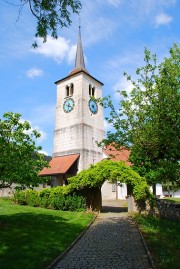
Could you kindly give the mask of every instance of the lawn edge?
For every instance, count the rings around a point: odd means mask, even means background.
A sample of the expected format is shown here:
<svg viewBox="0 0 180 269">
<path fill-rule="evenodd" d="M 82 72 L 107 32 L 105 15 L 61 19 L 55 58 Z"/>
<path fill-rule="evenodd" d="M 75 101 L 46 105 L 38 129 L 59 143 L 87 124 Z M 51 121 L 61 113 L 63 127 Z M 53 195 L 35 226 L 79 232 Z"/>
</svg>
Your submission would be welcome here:
<svg viewBox="0 0 180 269">
<path fill-rule="evenodd" d="M 134 218 L 132 217 L 131 217 L 133 220 L 138 230 L 141 237 L 141 239 L 143 243 L 145 249 L 148 256 L 149 261 L 152 268 L 152 269 L 156 269 L 156 267 L 154 263 L 154 261 L 150 252 L 148 248 L 144 238 L 138 224 Z"/>
<path fill-rule="evenodd" d="M 53 269 L 55 265 L 56 266 L 57 265 L 59 261 L 63 259 L 63 258 L 72 248 L 80 239 L 86 232 L 93 223 L 97 217 L 99 213 L 95 213 L 95 215 L 91 222 L 86 226 L 86 227 L 77 237 L 71 244 L 71 245 L 67 247 L 67 249 L 58 256 L 48 267 L 45 268 L 47 269 Z"/>
</svg>

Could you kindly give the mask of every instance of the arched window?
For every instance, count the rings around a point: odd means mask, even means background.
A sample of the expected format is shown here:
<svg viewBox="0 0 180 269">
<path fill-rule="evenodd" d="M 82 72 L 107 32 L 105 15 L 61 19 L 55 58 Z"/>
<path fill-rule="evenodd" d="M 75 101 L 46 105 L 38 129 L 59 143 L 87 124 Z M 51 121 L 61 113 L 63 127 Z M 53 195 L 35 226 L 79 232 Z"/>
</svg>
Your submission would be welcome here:
<svg viewBox="0 0 180 269">
<path fill-rule="evenodd" d="M 95 86 L 92 86 L 90 83 L 89 86 L 89 95 L 90 97 L 95 96 Z"/>
<path fill-rule="evenodd" d="M 74 86 L 72 82 L 70 85 L 66 85 L 65 87 L 66 91 L 65 95 L 67 96 L 65 97 L 73 96 L 74 90 Z"/>
<path fill-rule="evenodd" d="M 92 96 L 95 96 L 95 87 L 92 87 Z"/>
<path fill-rule="evenodd" d="M 70 85 L 70 95 L 73 96 L 74 90 L 74 86 L 72 82 Z"/>
<path fill-rule="evenodd" d="M 91 84 L 89 84 L 89 96 L 91 96 L 91 88 L 92 88 Z"/>
<path fill-rule="evenodd" d="M 67 84 L 66 89 L 66 96 L 67 98 L 70 94 L 69 87 Z"/>
</svg>

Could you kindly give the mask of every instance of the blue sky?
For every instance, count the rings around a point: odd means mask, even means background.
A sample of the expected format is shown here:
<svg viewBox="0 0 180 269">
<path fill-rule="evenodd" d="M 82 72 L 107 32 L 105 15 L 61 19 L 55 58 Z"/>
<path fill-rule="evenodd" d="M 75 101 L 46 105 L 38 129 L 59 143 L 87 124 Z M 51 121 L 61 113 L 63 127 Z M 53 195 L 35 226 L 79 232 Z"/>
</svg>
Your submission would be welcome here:
<svg viewBox="0 0 180 269">
<path fill-rule="evenodd" d="M 35 20 L 27 8 L 24 8 L 18 20 L 18 7 L 7 4 L 5 0 L 0 0 L 0 31 L 1 35 L 0 48 L 0 87 L 1 91 L 0 106 L 0 119 L 4 112 L 10 111 L 22 114 L 22 118 L 31 122 L 32 128 L 36 128 L 42 135 L 41 139 L 37 142 L 42 146 L 44 151 L 51 155 L 53 151 L 53 135 L 55 119 L 56 95 L 56 87 L 54 82 L 66 76 L 73 69 L 75 56 L 78 31 L 79 19 L 77 15 L 73 17 L 72 27 L 59 30 L 59 40 L 53 40 L 49 37 L 46 44 L 42 44 L 41 40 L 38 40 L 39 46 L 36 50 L 32 49 L 31 45 L 34 41 L 34 36 L 36 25 Z M 123 76 L 123 70 L 132 75 L 135 73 L 136 68 L 143 66 L 143 57 L 144 47 L 146 47 L 156 54 L 160 61 L 168 54 L 169 48 L 175 43 L 180 43 L 180 0 L 94 0 L 92 1 L 82 0 L 81 23 L 81 33 L 85 57 L 86 67 L 90 74 L 104 83 L 103 92 L 103 96 L 110 94 L 116 102 L 115 91 L 119 89 L 126 89 L 130 88 Z M 18 3 L 20 0 L 12 0 L 8 2 Z"/>
</svg>

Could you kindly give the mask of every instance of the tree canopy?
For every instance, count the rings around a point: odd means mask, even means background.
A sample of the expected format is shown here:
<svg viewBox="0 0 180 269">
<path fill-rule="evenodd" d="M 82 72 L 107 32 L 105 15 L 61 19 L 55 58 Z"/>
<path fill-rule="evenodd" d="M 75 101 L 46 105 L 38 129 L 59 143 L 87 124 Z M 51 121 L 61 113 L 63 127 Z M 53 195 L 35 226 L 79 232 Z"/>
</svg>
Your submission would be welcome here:
<svg viewBox="0 0 180 269">
<path fill-rule="evenodd" d="M 125 183 L 131 186 L 132 190 L 132 193 L 136 200 L 142 199 L 146 199 L 151 197 L 150 191 L 146 181 L 122 161 L 117 162 L 113 161 L 107 159 L 100 162 L 95 165 L 91 165 L 91 167 L 87 169 L 82 171 L 75 176 L 68 178 L 69 185 L 67 186 L 67 190 L 80 190 L 86 188 L 101 188 L 102 184 L 107 180 L 110 182 L 117 182 Z"/>
<path fill-rule="evenodd" d="M 47 162 L 44 160 L 44 156 L 38 152 L 41 148 L 40 146 L 36 146 L 35 141 L 40 135 L 36 130 L 32 130 L 30 125 L 28 121 L 21 121 L 21 115 L 16 113 L 8 112 L 3 115 L 3 119 L 0 119 L 0 150 L 1 154 L 0 159 L 0 188 L 10 187 L 14 183 L 18 184 L 24 187 L 32 187 L 37 186 L 43 180 L 45 180 L 38 176 L 38 174 L 43 167 L 47 166 Z"/>
<path fill-rule="evenodd" d="M 115 130 L 107 133 L 107 138 L 101 143 L 106 145 L 112 143 L 117 147 L 124 146 L 131 149 L 130 160 L 133 165 L 133 169 L 138 172 L 141 176 L 145 176 L 149 183 L 161 183 L 169 181 L 180 184 L 179 171 L 180 149 L 180 129 L 179 131 L 180 123 L 180 47 L 176 44 L 169 50 L 170 56 L 164 59 L 162 63 L 157 64 L 156 56 L 146 49 L 144 57 L 145 65 L 136 70 L 137 79 L 133 79 L 130 75 L 124 73 L 126 79 L 132 83 L 132 89 L 130 93 L 124 90 L 118 91 L 120 95 L 119 105 L 118 110 L 114 105 L 110 95 L 99 102 L 106 108 L 110 108 L 110 114 L 106 119 L 113 127 Z"/>
<path fill-rule="evenodd" d="M 58 34 L 58 28 L 66 27 L 70 26 L 72 22 L 71 17 L 71 13 L 79 13 L 79 12 L 81 8 L 81 2 L 78 0 L 40 0 L 42 1 L 36 0 L 19 0 L 18 4 L 16 0 L 16 3 L 12 2 L 12 5 L 19 6 L 19 13 L 21 13 L 24 7 L 24 6 L 28 6 L 31 12 L 36 19 L 37 21 L 36 31 L 35 35 L 36 39 L 38 37 L 42 38 L 45 43 L 47 38 L 48 32 L 53 38 L 57 38 Z M 37 45 L 36 41 L 33 45 L 35 48 Z"/>
</svg>

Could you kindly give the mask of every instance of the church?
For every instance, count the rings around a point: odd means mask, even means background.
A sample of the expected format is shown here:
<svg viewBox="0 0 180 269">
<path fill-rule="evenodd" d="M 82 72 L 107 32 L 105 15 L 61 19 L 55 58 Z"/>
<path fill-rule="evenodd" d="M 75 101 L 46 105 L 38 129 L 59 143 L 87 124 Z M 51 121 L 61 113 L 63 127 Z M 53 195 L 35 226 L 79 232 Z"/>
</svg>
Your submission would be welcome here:
<svg viewBox="0 0 180 269">
<path fill-rule="evenodd" d="M 95 164 L 105 158 L 108 158 L 111 152 L 107 149 L 98 148 L 97 142 L 101 142 L 105 136 L 104 123 L 103 108 L 94 100 L 97 98 L 102 98 L 102 89 L 103 83 L 91 75 L 88 71 L 85 66 L 80 27 L 79 30 L 75 63 L 74 69 L 65 77 L 55 82 L 57 86 L 57 97 L 55 123 L 53 157 L 50 163 L 50 167 L 42 170 L 39 175 L 42 176 L 51 176 L 52 178 L 53 186 L 62 186 L 67 184 L 67 178 L 75 175 L 81 171 L 88 168 L 91 164 Z M 109 199 L 123 199 L 128 194 L 125 186 L 119 186 L 105 182 L 102 188 L 102 198 Z M 118 153 L 118 157 L 117 160 L 128 160 L 129 153 L 125 151 Z"/>
</svg>

